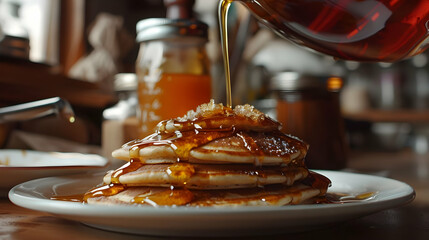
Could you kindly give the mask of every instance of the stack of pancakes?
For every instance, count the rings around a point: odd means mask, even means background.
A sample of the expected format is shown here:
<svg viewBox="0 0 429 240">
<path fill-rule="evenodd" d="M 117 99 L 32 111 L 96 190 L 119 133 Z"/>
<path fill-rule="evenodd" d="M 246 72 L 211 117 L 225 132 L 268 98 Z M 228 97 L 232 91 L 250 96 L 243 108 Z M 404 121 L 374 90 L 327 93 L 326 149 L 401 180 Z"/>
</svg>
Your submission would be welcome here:
<svg viewBox="0 0 429 240">
<path fill-rule="evenodd" d="M 297 204 L 325 194 L 330 182 L 327 178 L 309 171 L 303 163 L 309 146 L 297 138 L 284 134 L 279 130 L 280 124 L 249 105 L 238 105 L 234 109 L 212 102 L 197 107 L 196 111 L 190 111 L 184 117 L 160 122 L 155 133 L 143 139 L 129 142 L 113 152 L 112 156 L 129 162 L 115 171 L 108 172 L 103 179 L 103 184 L 87 192 L 83 200 L 90 204 L 138 204 L 158 206 L 254 206 Z"/>
</svg>

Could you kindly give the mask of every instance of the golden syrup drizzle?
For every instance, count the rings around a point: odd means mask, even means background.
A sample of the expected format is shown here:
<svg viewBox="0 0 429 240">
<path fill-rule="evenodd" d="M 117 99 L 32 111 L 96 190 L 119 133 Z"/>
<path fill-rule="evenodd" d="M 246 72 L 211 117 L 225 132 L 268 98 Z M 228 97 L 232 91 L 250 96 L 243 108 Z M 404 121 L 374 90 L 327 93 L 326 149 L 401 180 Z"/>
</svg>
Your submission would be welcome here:
<svg viewBox="0 0 429 240">
<path fill-rule="evenodd" d="M 138 159 L 140 154 L 139 155 L 140 148 L 136 146 L 131 148 L 130 148 L 129 152 L 131 160 L 132 159 Z"/>
<path fill-rule="evenodd" d="M 241 132 L 237 133 L 237 136 L 241 138 L 243 142 L 246 149 L 251 152 L 252 155 L 255 156 L 255 160 L 254 165 L 259 166 L 261 166 L 263 162 L 264 157 L 264 153 L 257 143 L 256 143 L 254 139 L 244 132 Z"/>
<path fill-rule="evenodd" d="M 131 155 L 135 157 L 138 153 L 140 149 L 150 146 L 159 145 L 164 145 L 169 146 L 175 151 L 178 161 L 187 160 L 189 159 L 190 151 L 195 148 L 210 142 L 217 139 L 227 137 L 233 135 L 233 130 L 215 131 L 206 131 L 202 130 L 200 131 L 196 129 L 192 131 L 180 132 L 180 136 L 173 139 L 149 140 L 151 139 L 141 140 L 137 140 L 127 143 L 124 147 L 125 149 L 129 149 Z M 159 134 L 159 138 L 163 138 L 162 134 Z"/>
<path fill-rule="evenodd" d="M 120 179 L 120 176 L 130 172 L 136 171 L 138 169 L 143 166 L 143 164 L 139 159 L 133 158 L 128 162 L 121 167 L 114 171 L 111 175 L 111 183 L 116 184 L 120 184 L 119 177 Z"/>
<path fill-rule="evenodd" d="M 195 174 L 195 170 L 194 166 L 188 163 L 175 163 L 168 167 L 166 171 L 170 178 L 172 182 L 172 184 L 181 186 L 186 185 L 190 178 Z"/>
<path fill-rule="evenodd" d="M 99 187 L 93 188 L 83 195 L 82 202 L 86 202 L 88 198 L 91 198 L 103 196 L 109 196 L 116 195 L 117 193 L 121 192 L 127 188 L 126 186 L 121 184 L 119 180 L 120 176 L 130 172 L 132 172 L 140 168 L 143 164 L 139 159 L 135 159 L 133 158 L 127 163 L 113 172 L 111 176 L 111 183 L 106 185 L 103 185 Z"/>
<path fill-rule="evenodd" d="M 49 199 L 56 200 L 66 201 L 79 202 L 86 202 L 88 198 L 91 198 L 103 196 L 110 196 L 115 195 L 120 192 L 128 188 L 124 185 L 120 184 L 119 179 L 121 175 L 131 172 L 135 171 L 143 165 L 138 159 L 131 159 L 131 161 L 127 163 L 118 169 L 113 172 L 111 176 L 111 183 L 106 185 L 99 186 L 92 189 L 81 195 L 76 195 L 54 196 Z"/>
<path fill-rule="evenodd" d="M 278 139 L 278 144 L 271 144 L 267 146 L 271 151 L 272 152 L 277 152 L 278 157 L 279 156 L 287 156 L 294 152 L 299 151 L 301 155 L 297 158 L 299 159 L 304 158 L 308 148 L 308 144 L 300 140 L 295 137 L 289 135 L 285 135 L 284 133 L 279 130 L 275 131 L 273 131 L 268 134 L 273 137 L 271 138 L 274 139 Z M 283 146 L 279 149 L 278 146 Z"/>
<path fill-rule="evenodd" d="M 231 81 L 230 76 L 230 69 L 228 47 L 227 21 L 227 18 L 228 10 L 232 2 L 232 0 L 223 0 L 220 2 L 219 9 L 220 28 L 221 30 L 220 32 L 222 49 L 224 64 L 225 71 L 226 87 L 226 95 L 227 101 L 226 105 L 229 107 L 232 107 Z"/>
<path fill-rule="evenodd" d="M 280 130 L 272 131 L 267 133 L 269 134 L 259 132 L 241 131 L 234 134 L 239 137 L 242 141 L 247 150 L 254 156 L 256 157 L 254 165 L 259 166 L 263 165 L 265 156 L 270 155 L 268 156 L 281 157 L 285 163 L 289 164 L 291 155 L 292 154 L 299 151 L 301 156 L 298 157 L 298 159 L 303 159 L 305 155 L 307 148 L 307 144 L 301 141 L 286 135 L 284 135 Z"/>
<path fill-rule="evenodd" d="M 331 186 L 331 181 L 326 177 L 320 174 L 310 171 L 310 174 L 303 180 L 301 182 L 306 185 L 310 186 L 317 189 L 322 189 L 321 193 L 318 195 L 322 195 L 321 196 L 326 194 L 326 190 Z"/>
<path fill-rule="evenodd" d="M 148 204 L 154 206 L 178 206 L 185 205 L 193 201 L 194 195 L 190 190 L 184 188 L 182 189 L 175 189 L 173 186 L 172 188 L 164 190 L 159 191 L 154 193 L 144 194 L 139 195 L 132 200 L 132 203 L 143 204 Z"/>
</svg>

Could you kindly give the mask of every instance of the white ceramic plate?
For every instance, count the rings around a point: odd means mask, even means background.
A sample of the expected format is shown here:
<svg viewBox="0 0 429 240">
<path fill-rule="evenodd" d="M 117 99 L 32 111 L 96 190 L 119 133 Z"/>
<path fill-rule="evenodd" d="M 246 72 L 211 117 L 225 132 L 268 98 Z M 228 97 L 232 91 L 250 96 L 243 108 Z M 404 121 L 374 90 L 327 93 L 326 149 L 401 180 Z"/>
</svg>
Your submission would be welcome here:
<svg viewBox="0 0 429 240">
<path fill-rule="evenodd" d="M 329 191 L 356 194 L 368 192 L 376 192 L 375 196 L 365 201 L 342 204 L 299 205 L 278 207 L 254 207 L 220 208 L 163 207 L 157 208 L 138 206 L 93 206 L 76 202 L 69 202 L 54 200 L 49 200 L 51 196 L 80 194 L 101 182 L 103 174 L 55 177 L 33 180 L 14 187 L 9 193 L 9 197 L 12 202 L 22 207 L 45 212 L 64 218 L 78 221 L 97 228 L 114 231 L 139 234 L 165 236 L 235 236 L 310 230 L 346 220 L 363 216 L 410 202 L 414 197 L 414 190 L 406 184 L 395 180 L 374 176 L 332 171 L 317 171 L 330 178 L 333 184 Z"/>
<path fill-rule="evenodd" d="M 51 152 L 43 152 L 27 150 L 9 150 L 0 150 L 0 195 L 7 195 L 7 192 L 14 186 L 18 184 L 29 180 L 43 177 L 82 173 L 91 170 L 100 169 L 108 164 L 108 160 L 98 155 L 92 154 L 69 153 Z"/>
</svg>

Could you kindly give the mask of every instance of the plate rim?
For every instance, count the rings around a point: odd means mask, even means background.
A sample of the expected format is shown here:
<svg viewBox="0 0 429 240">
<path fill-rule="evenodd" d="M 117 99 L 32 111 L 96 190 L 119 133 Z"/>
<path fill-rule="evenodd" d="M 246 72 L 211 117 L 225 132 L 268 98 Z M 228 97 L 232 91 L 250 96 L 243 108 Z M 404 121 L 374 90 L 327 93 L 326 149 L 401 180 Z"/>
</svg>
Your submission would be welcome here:
<svg viewBox="0 0 429 240">
<path fill-rule="evenodd" d="M 33 154 L 41 154 L 45 155 L 54 154 L 71 154 L 83 156 L 92 156 L 97 158 L 100 160 L 100 164 L 94 164 L 86 165 L 82 164 L 70 165 L 63 165 L 41 166 L 36 166 L 38 165 L 32 166 L 0 165 L 0 171 L 21 170 L 42 170 L 47 169 L 45 170 L 65 169 L 67 170 L 85 168 L 103 168 L 109 166 L 110 162 L 107 158 L 95 153 L 87 153 L 71 152 L 49 151 L 42 151 L 22 149 L 1 149 L 0 154 L 4 152 L 20 152 L 24 151 Z"/>
</svg>

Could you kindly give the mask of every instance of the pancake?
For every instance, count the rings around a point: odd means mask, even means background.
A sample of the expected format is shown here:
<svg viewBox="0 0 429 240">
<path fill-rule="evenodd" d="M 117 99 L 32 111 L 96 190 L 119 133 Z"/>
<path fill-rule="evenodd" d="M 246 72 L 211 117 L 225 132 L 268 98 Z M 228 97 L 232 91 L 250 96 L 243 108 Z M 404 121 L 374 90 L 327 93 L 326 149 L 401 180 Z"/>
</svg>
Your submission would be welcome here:
<svg viewBox="0 0 429 240">
<path fill-rule="evenodd" d="M 262 186 L 270 184 L 281 184 L 291 186 L 295 181 L 303 179 L 308 176 L 308 170 L 304 167 L 296 166 L 279 168 L 277 167 L 265 167 L 263 168 L 251 166 L 235 165 L 206 165 L 182 163 L 170 164 L 143 165 L 140 167 L 136 167 L 136 170 L 124 173 L 119 175 L 117 182 L 123 185 L 130 186 L 157 186 L 161 187 L 178 186 L 184 186 L 189 189 L 223 189 L 246 188 Z M 104 184 L 108 184 L 112 183 L 112 175 L 115 176 L 115 172 L 111 171 L 103 178 Z"/>
<path fill-rule="evenodd" d="M 194 159 L 201 161 L 224 163 L 235 163 L 261 165 L 278 165 L 287 164 L 293 161 L 303 160 L 305 155 L 306 155 L 308 146 L 300 140 L 285 136 L 282 138 L 263 133 L 256 133 L 244 135 L 244 133 L 237 133 L 236 135 L 231 137 L 218 139 L 192 150 L 190 156 Z M 255 146 L 253 148 L 248 146 L 252 144 Z"/>
<path fill-rule="evenodd" d="M 152 206 L 183 206 L 206 207 L 224 207 L 247 206 L 279 206 L 299 204 L 308 200 L 321 194 L 321 190 L 302 184 L 297 184 L 291 187 L 274 185 L 267 188 L 257 188 L 221 190 L 201 190 L 175 189 L 156 187 L 131 187 L 117 194 L 109 196 L 99 196 L 86 199 L 88 204 L 97 205 L 123 205 L 138 204 Z"/>
<path fill-rule="evenodd" d="M 231 136 L 215 139 L 207 143 L 190 149 L 189 154 L 186 158 L 181 158 L 181 161 L 196 163 L 227 164 L 225 163 L 240 164 L 271 165 L 278 165 L 287 164 L 291 162 L 298 162 L 304 159 L 308 149 L 308 144 L 294 137 L 282 134 L 277 131 L 267 133 L 253 132 L 236 132 Z M 170 141 L 169 143 L 156 145 L 148 145 L 144 147 L 139 147 L 135 157 L 148 164 L 169 163 L 177 162 L 178 154 L 172 147 L 181 144 L 182 138 L 168 138 L 162 141 Z M 113 152 L 112 157 L 128 161 L 133 158 L 131 149 L 136 146 L 143 145 L 151 141 L 147 140 L 129 142 Z"/>
<path fill-rule="evenodd" d="M 203 104 L 197 107 L 196 111 L 190 110 L 185 116 L 173 119 L 162 121 L 157 125 L 156 131 L 162 133 L 172 133 L 178 131 L 184 132 L 185 131 L 189 131 L 195 129 L 227 129 L 234 128 L 237 130 L 249 130 L 263 132 L 277 130 L 281 127 L 279 122 L 273 120 L 252 106 L 247 104 L 243 105 L 237 105 L 234 109 L 227 107 L 225 107 L 221 104 L 215 104 L 213 99 L 209 103 Z"/>
<path fill-rule="evenodd" d="M 221 164 L 231 163 L 236 164 L 277 165 L 287 164 L 295 160 L 302 160 L 307 153 L 308 145 L 301 140 L 279 132 L 280 124 L 267 116 L 250 105 L 238 105 L 234 109 L 212 102 L 200 105 L 196 111 L 191 110 L 183 117 L 159 122 L 155 133 L 143 139 L 130 141 L 111 154 L 115 158 L 124 160 L 137 159 L 147 164 L 174 163 L 179 159 L 183 162 Z"/>
</svg>

